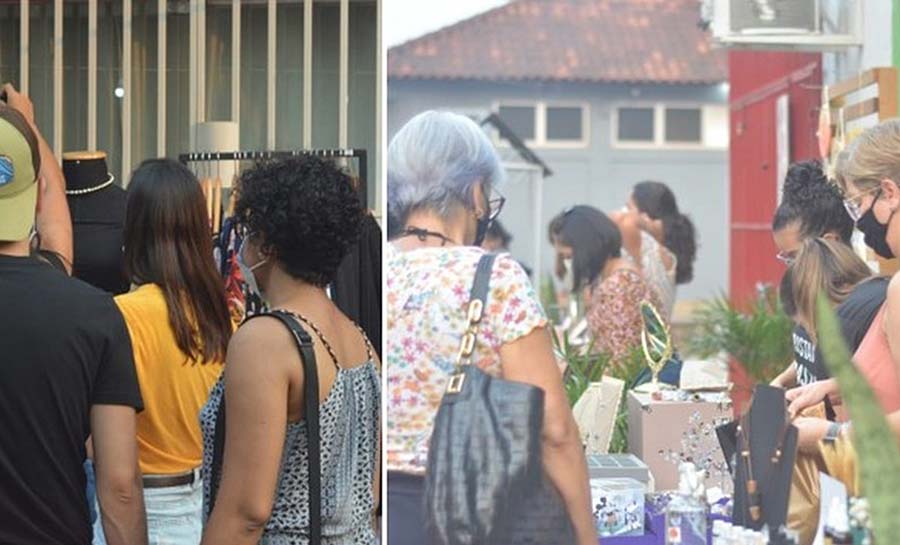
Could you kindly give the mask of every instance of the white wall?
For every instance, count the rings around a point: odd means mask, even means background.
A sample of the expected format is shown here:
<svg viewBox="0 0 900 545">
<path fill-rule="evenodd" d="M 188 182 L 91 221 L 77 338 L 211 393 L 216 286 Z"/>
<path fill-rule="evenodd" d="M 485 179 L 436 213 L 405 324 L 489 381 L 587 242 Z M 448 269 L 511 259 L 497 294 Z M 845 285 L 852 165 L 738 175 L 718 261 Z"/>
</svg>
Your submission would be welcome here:
<svg viewBox="0 0 900 545">
<path fill-rule="evenodd" d="M 824 83 L 831 84 L 850 77 L 870 68 L 892 66 L 892 6 L 894 2 L 887 0 L 866 0 L 863 4 L 863 46 L 851 48 L 837 52 L 823 53 L 823 61 Z M 825 1 L 824 7 L 831 14 L 834 10 L 834 4 Z"/>
</svg>

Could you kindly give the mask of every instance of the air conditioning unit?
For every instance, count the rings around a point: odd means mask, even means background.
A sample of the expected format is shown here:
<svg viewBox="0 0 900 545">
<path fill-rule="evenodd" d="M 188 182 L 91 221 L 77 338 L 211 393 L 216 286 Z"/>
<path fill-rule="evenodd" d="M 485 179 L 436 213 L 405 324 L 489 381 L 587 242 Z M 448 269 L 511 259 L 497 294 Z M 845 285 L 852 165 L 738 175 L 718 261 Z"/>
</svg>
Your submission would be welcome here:
<svg viewBox="0 0 900 545">
<path fill-rule="evenodd" d="M 711 31 L 714 43 L 728 47 L 807 50 L 820 51 L 862 45 L 862 0 L 701 0 L 701 24 Z"/>
</svg>

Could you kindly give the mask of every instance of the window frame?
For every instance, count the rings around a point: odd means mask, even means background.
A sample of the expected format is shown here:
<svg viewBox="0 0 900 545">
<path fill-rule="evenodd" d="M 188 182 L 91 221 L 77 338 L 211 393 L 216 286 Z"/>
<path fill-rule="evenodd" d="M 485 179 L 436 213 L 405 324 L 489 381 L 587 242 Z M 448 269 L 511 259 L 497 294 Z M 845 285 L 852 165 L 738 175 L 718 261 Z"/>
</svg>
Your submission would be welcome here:
<svg viewBox="0 0 900 545">
<path fill-rule="evenodd" d="M 619 104 L 615 104 L 612 109 L 613 113 L 611 121 L 611 140 L 613 147 L 631 149 L 653 149 L 658 147 L 661 123 L 659 112 L 659 104 L 654 103 L 636 102 L 638 103 Z M 653 141 L 623 140 L 619 139 L 619 112 L 623 109 L 651 109 L 653 112 Z"/>
<path fill-rule="evenodd" d="M 523 140 L 528 147 L 534 149 L 583 149 L 589 147 L 591 140 L 590 119 L 590 103 L 585 101 L 569 100 L 552 100 L 504 99 L 494 101 L 492 105 L 492 111 L 498 115 L 500 107 L 533 107 L 535 114 L 535 139 Z M 547 108 L 579 108 L 581 112 L 581 128 L 582 138 L 570 140 L 551 140 L 547 138 Z M 506 148 L 510 147 L 509 142 L 495 134 L 494 139 L 495 146 Z"/>
<path fill-rule="evenodd" d="M 537 102 L 527 100 L 520 99 L 516 100 L 509 100 L 497 101 L 492 105 L 492 110 L 501 120 L 500 111 L 500 107 L 529 107 L 534 109 L 534 129 L 535 139 L 523 139 L 523 142 L 530 147 L 535 147 L 540 138 L 543 127 L 540 123 L 539 107 Z M 509 143 L 498 135 L 495 141 L 505 143 L 508 148 Z"/>
<path fill-rule="evenodd" d="M 715 103 L 701 103 L 686 101 L 661 102 L 657 101 L 631 101 L 613 103 L 611 107 L 610 140 L 612 149 L 633 150 L 727 150 L 729 145 L 721 146 L 707 144 L 707 123 L 708 109 L 715 107 L 722 107 L 723 105 Z M 654 138 L 652 142 L 620 140 L 618 136 L 619 120 L 619 111 L 624 108 L 652 108 L 654 112 Z M 694 109 L 700 111 L 700 137 L 698 142 L 668 142 L 665 138 L 666 113 L 667 109 Z"/>
</svg>

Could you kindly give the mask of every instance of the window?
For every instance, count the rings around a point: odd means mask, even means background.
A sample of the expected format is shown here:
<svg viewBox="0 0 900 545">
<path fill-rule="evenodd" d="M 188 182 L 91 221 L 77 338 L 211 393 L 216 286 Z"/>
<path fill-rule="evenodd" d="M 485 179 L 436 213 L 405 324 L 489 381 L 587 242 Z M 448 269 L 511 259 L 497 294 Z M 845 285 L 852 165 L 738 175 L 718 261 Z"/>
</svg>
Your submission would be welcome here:
<svg viewBox="0 0 900 545">
<path fill-rule="evenodd" d="M 500 118 L 518 137 L 525 141 L 534 141 L 536 133 L 536 107 L 532 106 L 499 106 L 498 113 Z"/>
<path fill-rule="evenodd" d="M 724 149 L 728 147 L 729 121 L 727 106 L 721 105 L 711 105 L 689 106 L 657 104 L 636 106 L 629 105 L 616 108 L 613 113 L 612 134 L 614 147 L 647 149 L 652 148 L 671 148 Z"/>
<path fill-rule="evenodd" d="M 581 141 L 583 138 L 583 110 L 579 107 L 557 106 L 548 106 L 546 109 L 546 141 Z"/>
<path fill-rule="evenodd" d="M 702 138 L 701 122 L 702 112 L 700 108 L 667 108 L 665 114 L 665 141 L 668 143 L 702 143 Z"/>
<path fill-rule="evenodd" d="M 655 138 L 654 108 L 620 108 L 618 112 L 618 140 L 629 142 L 645 142 L 652 143 Z"/>
<path fill-rule="evenodd" d="M 497 104 L 496 110 L 501 120 L 529 146 L 550 148 L 585 147 L 588 143 L 588 105 L 533 103 L 515 103 Z"/>
</svg>

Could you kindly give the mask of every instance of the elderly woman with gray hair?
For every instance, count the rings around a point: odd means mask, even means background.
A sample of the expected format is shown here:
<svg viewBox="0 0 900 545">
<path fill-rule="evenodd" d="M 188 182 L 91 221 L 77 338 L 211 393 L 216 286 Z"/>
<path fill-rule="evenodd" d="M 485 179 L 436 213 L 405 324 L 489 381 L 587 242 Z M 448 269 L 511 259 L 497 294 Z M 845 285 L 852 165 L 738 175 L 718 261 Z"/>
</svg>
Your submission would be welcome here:
<svg viewBox="0 0 900 545">
<path fill-rule="evenodd" d="M 428 111 L 413 118 L 394 137 L 388 151 L 388 207 L 396 225 L 386 264 L 388 315 L 387 373 L 390 393 L 386 457 L 389 486 L 389 545 L 427 544 L 424 526 L 424 476 L 433 424 L 450 375 L 460 339 L 467 326 L 466 308 L 477 265 L 484 252 L 479 246 L 505 201 L 496 191 L 504 175 L 497 154 L 484 132 L 470 118 L 450 113 Z M 544 418 L 542 432 L 542 457 L 546 475 L 562 496 L 579 545 L 598 543 L 591 515 L 587 470 L 582 445 L 555 360 L 547 320 L 530 281 L 519 264 L 508 255 L 500 255 L 492 266 L 486 308 L 471 362 L 490 375 L 539 387 L 544 391 Z"/>
</svg>

